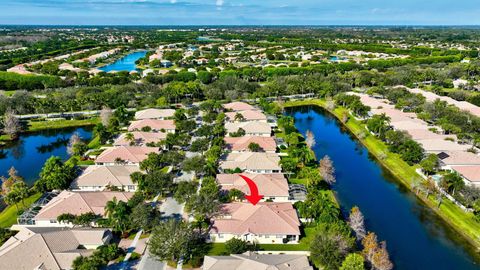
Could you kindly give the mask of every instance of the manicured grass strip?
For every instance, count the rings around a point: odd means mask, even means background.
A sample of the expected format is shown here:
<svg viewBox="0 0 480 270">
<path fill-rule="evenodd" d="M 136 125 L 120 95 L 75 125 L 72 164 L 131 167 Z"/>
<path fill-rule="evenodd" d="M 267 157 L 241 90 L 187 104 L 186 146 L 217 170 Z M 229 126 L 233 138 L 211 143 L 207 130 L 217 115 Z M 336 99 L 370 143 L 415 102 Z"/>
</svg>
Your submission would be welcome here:
<svg viewBox="0 0 480 270">
<path fill-rule="evenodd" d="M 29 121 L 28 126 L 28 132 L 32 132 L 45 130 L 52 129 L 58 129 L 62 128 L 75 127 L 88 126 L 95 125 L 100 122 L 99 117 L 94 117 L 96 118 L 92 118 L 79 120 L 72 119 L 74 120 L 64 120 L 42 121 Z"/>
<path fill-rule="evenodd" d="M 383 142 L 372 135 L 369 135 L 364 127 L 364 125 L 354 118 L 350 117 L 349 121 L 345 125 L 369 151 L 380 163 L 394 175 L 396 179 L 400 181 L 408 189 L 412 190 L 412 183 L 424 180 L 415 172 L 416 166 L 410 166 L 397 154 L 392 153 L 388 150 L 388 146 Z M 465 212 L 447 199 L 444 199 L 440 209 L 437 208 L 437 203 L 432 197 L 428 198 L 420 194 L 419 198 L 442 218 L 446 222 L 473 245 L 480 247 L 480 223 L 475 221 L 472 213 Z M 348 112 L 347 108 L 337 107 L 334 111 L 326 109 L 326 100 L 317 100 L 290 101 L 285 103 L 284 107 L 307 106 L 318 106 L 323 108 L 328 111 L 340 120 L 344 114 Z M 367 135 L 365 138 L 360 138 L 359 134 L 363 134 Z"/>
<path fill-rule="evenodd" d="M 17 212 L 17 207 L 16 209 L 15 205 L 7 206 L 0 214 L 0 227 L 3 228 L 8 228 L 15 224 L 16 224 L 17 220 L 18 212 L 29 208 L 31 204 L 32 204 L 42 196 L 42 194 L 40 193 L 36 193 L 25 199 L 24 204 L 25 202 L 25 207 L 20 203 L 17 204 L 19 209 Z"/>
</svg>

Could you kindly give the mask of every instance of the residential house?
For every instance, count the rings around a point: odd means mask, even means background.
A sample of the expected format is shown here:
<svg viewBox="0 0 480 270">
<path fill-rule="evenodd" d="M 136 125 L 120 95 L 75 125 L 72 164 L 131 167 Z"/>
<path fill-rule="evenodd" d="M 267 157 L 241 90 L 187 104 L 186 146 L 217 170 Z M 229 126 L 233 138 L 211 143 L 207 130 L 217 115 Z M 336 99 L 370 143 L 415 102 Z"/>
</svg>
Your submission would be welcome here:
<svg viewBox="0 0 480 270">
<path fill-rule="evenodd" d="M 227 133 L 227 137 L 229 137 L 231 132 L 232 133 L 238 132 L 239 129 L 243 129 L 245 131 L 245 135 L 248 136 L 256 136 L 271 137 L 271 125 L 265 122 L 251 121 L 247 122 L 234 122 L 236 123 L 229 122 L 225 123 L 225 128 Z"/>
<path fill-rule="evenodd" d="M 296 211 L 291 203 L 261 202 L 255 205 L 248 203 L 235 202 L 223 205 L 221 210 L 222 215 L 213 219 L 212 227 L 209 233 L 209 241 L 217 243 L 223 243 L 233 238 L 238 238 L 246 241 L 264 244 L 275 244 L 298 243 L 300 236 L 300 223 Z"/>
<path fill-rule="evenodd" d="M 100 165 L 137 165 L 148 157 L 148 154 L 153 153 L 159 153 L 159 148 L 155 147 L 133 146 L 118 146 L 108 148 L 101 153 L 95 160 L 95 164 Z"/>
<path fill-rule="evenodd" d="M 264 196 L 263 201 L 270 200 L 276 202 L 287 202 L 289 199 L 289 186 L 287 181 L 283 174 L 257 174 L 243 173 L 241 174 L 217 174 L 216 178 L 217 182 L 220 186 L 223 191 L 228 191 L 234 189 L 241 190 L 245 195 L 250 195 L 250 189 L 247 183 L 240 175 L 245 176 L 249 178 L 256 184 L 258 188 L 259 194 Z"/>
<path fill-rule="evenodd" d="M 106 229 L 78 228 L 73 229 L 59 228 L 49 228 L 31 227 L 29 228 L 21 228 L 19 232 L 6 241 L 0 248 L 0 269 L 18 269 L 41 270 L 45 269 L 52 270 L 72 269 L 72 264 L 75 259 L 80 256 L 86 257 L 91 255 L 97 247 L 104 245 L 109 244 L 112 238 L 112 234 L 110 230 Z"/>
<path fill-rule="evenodd" d="M 250 152 L 243 152 L 241 153 L 230 153 L 221 161 L 219 166 L 220 170 L 224 172 L 228 170 L 232 170 L 239 169 L 245 172 L 254 173 L 280 173 L 282 169 L 280 165 L 280 156 L 276 153 Z"/>
<path fill-rule="evenodd" d="M 226 103 L 228 104 L 223 104 L 223 107 L 227 110 L 236 112 L 239 111 L 252 110 L 256 110 L 256 108 L 249 104 L 248 103 L 235 101 L 236 102 Z"/>
<path fill-rule="evenodd" d="M 469 185 L 473 185 L 479 187 L 480 187 L 480 165 L 471 165 L 469 166 L 451 166 L 451 169 L 459 174 L 463 177 L 465 183 Z"/>
<path fill-rule="evenodd" d="M 253 136 L 245 136 L 241 137 L 227 137 L 224 139 L 226 144 L 226 148 L 230 151 L 234 153 L 243 152 L 247 152 L 251 151 L 248 146 L 253 143 L 258 144 L 262 152 L 272 153 L 276 152 L 277 145 L 276 144 L 275 138 L 271 137 Z"/>
<path fill-rule="evenodd" d="M 243 110 L 245 111 L 227 112 L 225 113 L 227 122 L 246 122 L 250 121 L 267 122 L 267 118 L 265 114 L 258 110 Z"/>
<path fill-rule="evenodd" d="M 105 207 L 108 201 L 112 201 L 115 197 L 117 201 L 122 201 L 127 202 L 132 197 L 134 193 L 128 192 L 112 192 L 108 191 L 98 192 L 82 192 L 62 191 L 60 194 L 48 202 L 38 213 L 33 219 L 34 223 L 33 226 L 44 227 L 68 227 L 73 226 L 73 224 L 57 221 L 58 216 L 65 214 L 79 215 L 89 213 L 93 213 L 101 217 L 105 217 Z"/>
<path fill-rule="evenodd" d="M 114 141 L 113 145 L 116 146 L 145 146 L 154 144 L 155 145 L 160 142 L 166 139 L 167 135 L 167 133 L 159 132 L 152 132 L 132 131 L 134 132 L 130 132 L 133 136 L 133 141 L 129 140 L 127 136 L 127 133 L 123 133 Z"/>
<path fill-rule="evenodd" d="M 150 130 L 145 130 L 143 129 L 148 128 L 153 132 L 158 132 L 175 133 L 175 130 L 176 126 L 174 120 L 168 120 L 146 119 L 142 119 L 144 120 L 140 120 L 132 121 L 129 127 L 128 126 L 128 131 L 148 131 Z"/>
<path fill-rule="evenodd" d="M 169 119 L 173 117 L 175 113 L 175 109 L 162 109 L 148 108 L 150 109 L 141 110 L 136 112 L 135 115 L 135 120 L 151 119 L 164 120 Z"/>
<path fill-rule="evenodd" d="M 75 191 L 103 191 L 108 190 L 109 187 L 113 187 L 128 192 L 135 192 L 137 189 L 137 184 L 132 182 L 130 175 L 135 172 L 141 172 L 140 167 L 135 165 L 115 166 L 103 166 L 93 165 L 87 167 L 78 178 L 72 181 L 70 188 Z"/>
<path fill-rule="evenodd" d="M 226 256 L 205 256 L 202 270 L 280 270 L 313 270 L 313 267 L 309 263 L 307 256 L 303 255 L 281 254 L 260 254 L 252 252 L 247 252 L 243 254 L 233 254 Z"/>
</svg>

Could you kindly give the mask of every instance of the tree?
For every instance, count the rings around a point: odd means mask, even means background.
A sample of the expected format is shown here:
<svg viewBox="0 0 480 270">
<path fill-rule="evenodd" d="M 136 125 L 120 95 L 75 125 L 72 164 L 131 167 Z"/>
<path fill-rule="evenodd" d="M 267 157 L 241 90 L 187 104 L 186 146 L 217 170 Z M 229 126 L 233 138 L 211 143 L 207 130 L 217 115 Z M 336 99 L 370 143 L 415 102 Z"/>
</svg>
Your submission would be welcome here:
<svg viewBox="0 0 480 270">
<path fill-rule="evenodd" d="M 183 171 L 190 172 L 194 172 L 198 175 L 204 172 L 205 162 L 205 158 L 202 156 L 193 156 L 195 157 L 188 158 L 184 160 L 181 166 Z"/>
<path fill-rule="evenodd" d="M 127 203 L 122 201 L 117 201 L 116 197 L 115 197 L 105 205 L 105 214 L 108 218 L 110 224 L 114 230 L 124 233 L 128 228 L 130 221 L 129 217 L 130 211 Z"/>
<path fill-rule="evenodd" d="M 8 135 L 13 139 L 17 138 L 18 133 L 23 129 L 19 120 L 15 115 L 13 111 L 7 111 L 4 116 L 3 119 L 3 132 Z"/>
<path fill-rule="evenodd" d="M 168 221 L 161 223 L 153 229 L 151 237 L 149 241 L 149 253 L 160 260 L 165 260 L 176 261 L 182 257 L 187 258 L 189 254 L 192 250 L 195 239 L 195 235 L 190 225 L 182 220 L 169 219 Z"/>
<path fill-rule="evenodd" d="M 348 223 L 352 229 L 355 233 L 358 241 L 364 238 L 366 234 L 366 230 L 364 222 L 364 217 L 359 208 L 355 206 L 351 209 L 349 217 Z"/>
<path fill-rule="evenodd" d="M 451 172 L 445 175 L 444 174 L 441 185 L 445 187 L 450 194 L 455 194 L 455 190 L 459 190 L 465 186 L 465 184 L 461 176 L 456 172 Z"/>
<path fill-rule="evenodd" d="M 75 148 L 74 150 L 75 145 L 76 145 L 82 142 L 81 138 L 78 132 L 75 132 L 70 138 L 67 147 L 67 153 L 70 155 L 74 155 L 75 153 Z"/>
<path fill-rule="evenodd" d="M 306 135 L 306 141 L 305 141 L 307 145 L 310 149 L 314 147 L 316 143 L 315 137 L 313 133 L 309 130 L 307 130 Z"/>
<path fill-rule="evenodd" d="M 418 163 L 423 159 L 424 155 L 424 151 L 420 144 L 415 141 L 411 139 L 408 139 L 399 147 L 399 151 L 403 160 L 407 162 L 411 166 Z"/>
<path fill-rule="evenodd" d="M 225 242 L 225 248 L 228 254 L 241 254 L 245 252 L 249 249 L 248 244 L 247 242 L 242 240 L 238 238 L 233 238 Z"/>
<path fill-rule="evenodd" d="M 262 149 L 258 143 L 251 142 L 248 146 L 248 149 L 252 152 L 260 152 Z"/>
<path fill-rule="evenodd" d="M 245 121 L 245 118 L 241 113 L 237 112 L 234 117 L 234 121 L 238 122 L 242 122 Z"/>
<path fill-rule="evenodd" d="M 337 224 L 330 226 L 322 224 L 315 236 L 310 245 L 311 259 L 318 266 L 322 266 L 323 269 L 329 270 L 338 269 L 345 257 L 352 248 L 355 241 L 347 235 L 342 230 Z"/>
<path fill-rule="evenodd" d="M 425 173 L 428 175 L 430 175 L 434 173 L 438 166 L 438 156 L 435 154 L 429 154 L 427 157 L 420 162 L 420 165 Z"/>
<path fill-rule="evenodd" d="M 18 171 L 12 166 L 8 171 L 9 178 L 6 178 L 2 176 L 1 175 L 0 179 L 2 183 L 2 195 L 5 195 L 9 193 L 12 188 L 13 185 L 18 182 L 22 182 L 24 181 L 22 177 L 18 175 Z"/>
<path fill-rule="evenodd" d="M 386 246 L 385 242 L 382 242 L 379 248 L 377 248 L 372 257 L 372 261 L 371 262 L 375 269 L 380 270 L 389 270 L 393 269 L 393 264 L 390 260 L 388 252 L 386 248 Z"/>
<path fill-rule="evenodd" d="M 132 146 L 136 144 L 134 135 L 132 134 L 134 133 L 129 132 L 125 134 L 125 139 L 128 143 L 129 141 L 129 145 Z"/>
<path fill-rule="evenodd" d="M 343 270 L 364 270 L 365 268 L 364 263 L 364 259 L 360 254 L 354 253 L 350 253 L 352 254 L 348 254 L 344 261 L 343 260 L 341 267 L 338 269 Z"/>
<path fill-rule="evenodd" d="M 362 240 L 363 249 L 362 252 L 363 255 L 368 262 L 372 263 L 372 262 L 374 255 L 377 251 L 378 247 L 378 243 L 376 234 L 373 232 L 369 232 Z"/>
<path fill-rule="evenodd" d="M 40 182 L 41 183 L 37 184 L 42 186 L 48 190 L 62 190 L 68 188 L 71 182 L 76 176 L 76 170 L 74 164 L 69 162 L 65 163 L 62 161 L 60 157 L 52 156 L 46 162 L 40 173 Z"/>
<path fill-rule="evenodd" d="M 110 122 L 111 117 L 112 119 L 113 113 L 111 109 L 105 106 L 104 106 L 100 112 L 100 116 L 101 122 L 103 126 L 107 126 L 111 123 Z"/>
<path fill-rule="evenodd" d="M 146 231 L 150 231 L 157 223 L 160 219 L 160 213 L 153 207 L 147 204 L 140 203 L 132 209 L 132 213 L 130 215 L 130 221 L 133 228 L 141 228 Z"/>
<path fill-rule="evenodd" d="M 319 166 L 319 170 L 322 177 L 327 183 L 331 185 L 335 183 L 335 169 L 333 165 L 333 163 L 328 155 L 325 155 L 320 161 Z"/>
</svg>

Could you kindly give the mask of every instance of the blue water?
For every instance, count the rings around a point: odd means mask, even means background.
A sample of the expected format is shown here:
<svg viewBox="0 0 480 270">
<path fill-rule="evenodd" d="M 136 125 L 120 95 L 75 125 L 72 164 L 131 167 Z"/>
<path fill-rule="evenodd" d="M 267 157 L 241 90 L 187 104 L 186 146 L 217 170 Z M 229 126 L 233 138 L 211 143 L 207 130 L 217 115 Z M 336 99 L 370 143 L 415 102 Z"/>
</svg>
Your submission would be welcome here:
<svg viewBox="0 0 480 270">
<path fill-rule="evenodd" d="M 73 133 L 78 132 L 81 138 L 85 140 L 90 140 L 92 135 L 91 129 L 83 128 L 73 128 L 69 129 L 62 129 L 52 130 L 31 134 L 21 136 L 19 140 L 12 145 L 5 147 L 0 150 L 0 175 L 6 176 L 9 169 L 14 166 L 19 173 L 25 180 L 31 186 L 38 178 L 41 170 L 46 160 L 52 156 L 58 156 L 65 160 L 69 157 L 66 148 L 69 139 Z"/>
<path fill-rule="evenodd" d="M 359 206 L 366 219 L 367 230 L 375 232 L 380 240 L 385 240 L 396 269 L 430 269 L 441 270 L 460 269 L 464 270 L 475 269 L 480 269 L 478 262 L 478 254 L 469 253 L 473 248 L 455 232 L 442 221 L 435 214 L 404 187 L 397 182 L 394 178 L 370 157 L 368 151 L 348 133 L 342 129 L 337 121 L 329 115 L 317 108 L 302 107 L 291 110 L 287 113 L 294 116 L 297 129 L 304 135 L 308 129 L 315 135 L 316 144 L 313 149 L 318 159 L 326 155 L 330 156 L 335 165 L 337 182 L 333 187 L 342 207 L 343 213 L 347 213 L 352 206 Z"/>
<path fill-rule="evenodd" d="M 128 72 L 132 71 L 137 70 L 136 64 L 135 63 L 138 59 L 142 58 L 146 55 L 147 51 L 142 51 L 138 52 L 134 52 L 127 55 L 119 59 L 113 63 L 107 65 L 99 68 L 101 70 L 106 72 L 115 71 L 128 71 Z"/>
</svg>

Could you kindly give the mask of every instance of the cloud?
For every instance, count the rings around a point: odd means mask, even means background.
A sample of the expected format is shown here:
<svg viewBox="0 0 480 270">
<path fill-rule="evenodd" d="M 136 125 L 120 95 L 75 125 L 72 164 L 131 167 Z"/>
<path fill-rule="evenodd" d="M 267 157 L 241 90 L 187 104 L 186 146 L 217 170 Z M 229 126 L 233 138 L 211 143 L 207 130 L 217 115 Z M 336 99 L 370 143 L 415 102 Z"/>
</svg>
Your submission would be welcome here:
<svg viewBox="0 0 480 270">
<path fill-rule="evenodd" d="M 216 6 L 219 7 L 223 6 L 224 2 L 224 0 L 216 0 Z"/>
</svg>

